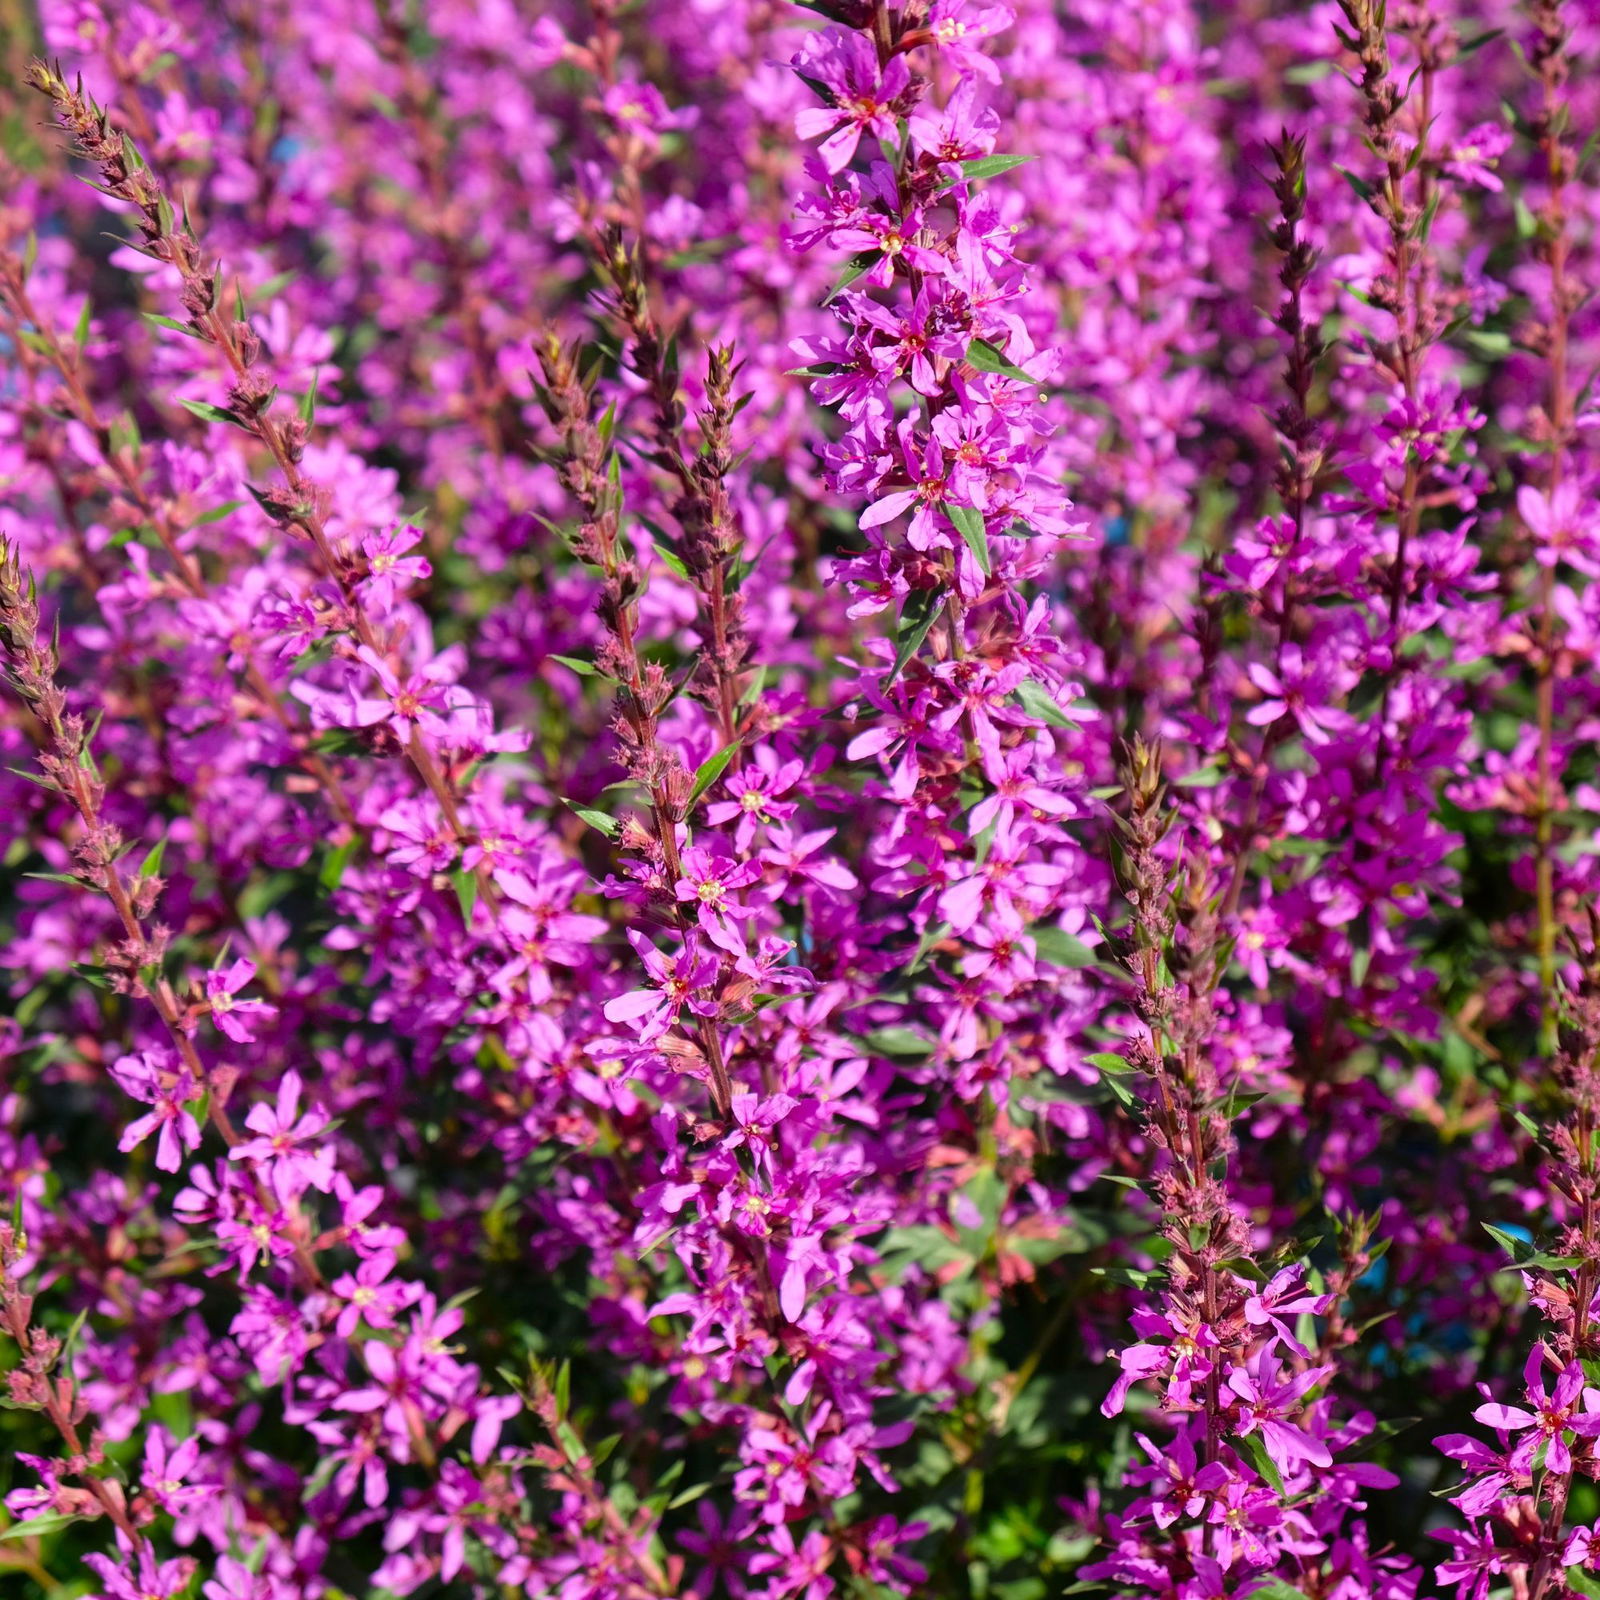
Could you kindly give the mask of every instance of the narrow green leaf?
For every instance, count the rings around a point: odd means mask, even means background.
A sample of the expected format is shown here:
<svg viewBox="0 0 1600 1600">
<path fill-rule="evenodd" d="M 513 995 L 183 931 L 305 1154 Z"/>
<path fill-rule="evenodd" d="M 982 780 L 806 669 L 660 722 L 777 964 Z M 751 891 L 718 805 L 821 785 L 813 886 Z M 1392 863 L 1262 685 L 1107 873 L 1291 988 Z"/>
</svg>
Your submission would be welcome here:
<svg viewBox="0 0 1600 1600">
<path fill-rule="evenodd" d="M 921 968 L 932 948 L 951 933 L 951 924 L 947 922 L 940 922 L 925 929 L 911 960 L 904 971 L 908 977 Z"/>
<path fill-rule="evenodd" d="M 14 1524 L 0 1534 L 0 1541 L 9 1541 L 36 1537 L 54 1532 L 69 1525 L 86 1519 L 83 1515 L 49 1512 Z"/>
<path fill-rule="evenodd" d="M 873 266 L 881 252 L 871 251 L 860 253 L 851 258 L 821 304 L 828 305 Z"/>
<path fill-rule="evenodd" d="M 1504 34 L 1505 28 L 1496 28 L 1478 35 L 1459 45 L 1454 60 L 1458 62 L 1467 58 Z"/>
<path fill-rule="evenodd" d="M 653 547 L 663 563 L 671 571 L 681 579 L 690 580 L 690 575 L 687 567 L 681 558 L 661 542 L 654 542 Z"/>
<path fill-rule="evenodd" d="M 736 740 L 715 753 L 699 766 L 696 772 L 694 782 L 688 798 L 688 804 L 692 806 L 724 772 L 741 744 Z"/>
<path fill-rule="evenodd" d="M 1369 206 L 1373 204 L 1375 191 L 1370 183 L 1353 172 L 1336 164 L 1335 169 L 1345 178 L 1356 195 Z"/>
<path fill-rule="evenodd" d="M 180 403 L 194 415 L 209 422 L 230 424 L 248 433 L 253 431 L 245 421 L 232 411 L 209 403 L 180 398 Z"/>
<path fill-rule="evenodd" d="M 478 898 L 479 886 L 476 873 L 462 869 L 456 869 L 452 874 L 452 881 L 461 912 L 464 925 L 470 929 L 474 909 Z"/>
<path fill-rule="evenodd" d="M 1074 725 L 1072 720 L 1043 686 L 1035 680 L 1025 679 L 1018 685 L 1015 694 L 1023 709 L 1031 716 L 1049 725 L 1057 727 L 1069 727 Z"/>
<path fill-rule="evenodd" d="M 942 590 L 915 590 L 908 595 L 902 607 L 897 634 L 897 654 L 885 684 L 892 684 L 926 637 L 945 601 L 946 592 Z"/>
<path fill-rule="evenodd" d="M 996 154 L 964 161 L 959 163 L 963 176 L 968 179 L 984 179 L 1001 174 L 1036 159 L 1032 156 L 1015 154 Z"/>
<path fill-rule="evenodd" d="M 1254 1432 L 1239 1439 L 1250 1455 L 1257 1469 L 1280 1497 L 1285 1495 L 1283 1480 L 1276 1464 L 1267 1452 L 1259 1432 Z M 1290 1596 L 1299 1595 L 1300 1600 L 1306 1599 L 1298 1590 L 1287 1589 L 1287 1594 L 1278 1596 L 1276 1600 L 1289 1600 Z"/>
<path fill-rule="evenodd" d="M 143 313 L 145 320 L 155 325 L 207 343 L 205 335 L 187 324 L 171 317 L 154 313 Z"/>
<path fill-rule="evenodd" d="M 987 576 L 991 573 L 992 567 L 987 538 L 985 519 L 983 513 L 975 508 L 942 503 L 941 508 L 955 527 L 977 562 L 982 573 Z"/>
<path fill-rule="evenodd" d="M 1134 1070 L 1123 1056 L 1110 1052 L 1094 1052 L 1086 1055 L 1083 1060 L 1104 1072 L 1119 1074 L 1127 1074 Z"/>
<path fill-rule="evenodd" d="M 907 1027 L 894 1026 L 875 1030 L 866 1036 L 864 1042 L 873 1052 L 887 1056 L 921 1058 L 928 1056 L 933 1048 L 930 1040 L 921 1034 Z"/>
<path fill-rule="evenodd" d="M 1027 383 L 1034 383 L 1038 381 L 1018 366 L 1008 360 L 1004 353 L 995 346 L 981 339 L 974 339 L 968 347 L 965 357 L 966 362 L 978 372 L 999 374 Z"/>
<path fill-rule="evenodd" d="M 1494 1225 L 1483 1223 L 1484 1229 L 1503 1249 L 1513 1264 L 1520 1265 L 1536 1253 L 1532 1244 Z"/>
<path fill-rule="evenodd" d="M 310 387 L 300 403 L 299 410 L 300 419 L 309 427 L 315 422 L 320 376 L 320 366 L 314 368 Z"/>
<path fill-rule="evenodd" d="M 620 832 L 620 823 L 605 812 L 579 806 L 568 799 L 563 802 L 583 821 L 601 833 L 608 839 L 615 839 Z"/>
<path fill-rule="evenodd" d="M 151 850 L 140 867 L 138 876 L 142 879 L 156 875 L 160 870 L 168 838 L 164 835 Z"/>
<path fill-rule="evenodd" d="M 203 513 L 194 520 L 193 526 L 207 525 L 219 521 L 236 510 L 244 506 L 245 502 L 233 500 L 213 508 Z"/>
<path fill-rule="evenodd" d="M 1560 1580 L 1576 1594 L 1586 1597 L 1600 1597 L 1600 1578 L 1583 1566 L 1573 1565 L 1563 1569 Z"/>
<path fill-rule="evenodd" d="M 76 348 L 81 352 L 88 342 L 92 319 L 92 302 L 86 297 L 76 323 L 73 337 Z"/>
<path fill-rule="evenodd" d="M 1066 968 L 1086 968 L 1097 964 L 1097 954 L 1074 936 L 1055 926 L 1043 925 L 1029 929 L 1029 935 L 1033 940 L 1040 957 L 1053 965 Z"/>
<path fill-rule="evenodd" d="M 356 840 L 350 839 L 330 850 L 325 857 L 319 871 L 319 882 L 324 889 L 331 891 L 339 887 L 346 867 L 354 852 Z"/>
<path fill-rule="evenodd" d="M 568 668 L 581 676 L 590 677 L 601 675 L 597 666 L 591 662 L 577 658 L 552 653 L 547 659 L 554 661 Z"/>
</svg>

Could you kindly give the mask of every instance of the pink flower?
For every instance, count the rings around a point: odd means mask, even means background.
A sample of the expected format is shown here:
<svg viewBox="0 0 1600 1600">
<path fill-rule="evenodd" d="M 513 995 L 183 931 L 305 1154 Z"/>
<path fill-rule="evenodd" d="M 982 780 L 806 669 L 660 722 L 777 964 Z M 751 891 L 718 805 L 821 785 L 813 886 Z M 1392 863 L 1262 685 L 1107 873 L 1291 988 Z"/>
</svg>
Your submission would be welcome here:
<svg viewBox="0 0 1600 1600">
<path fill-rule="evenodd" d="M 1540 1448 L 1545 1449 L 1544 1464 L 1554 1473 L 1567 1473 L 1573 1464 L 1566 1437 L 1571 1434 L 1592 1438 L 1600 1434 L 1600 1391 L 1586 1385 L 1582 1366 L 1574 1360 L 1562 1368 L 1552 1391 L 1546 1391 L 1543 1374 L 1550 1353 L 1542 1342 L 1535 1345 L 1524 1366 L 1525 1395 L 1530 1407 L 1509 1406 L 1490 1401 L 1474 1410 L 1475 1419 L 1505 1434 L 1524 1433 L 1507 1460 L 1512 1469 L 1519 1472 L 1531 1471 Z M 1489 1390 L 1479 1385 L 1486 1397 Z"/>
<path fill-rule="evenodd" d="M 1263 1347 L 1249 1368 L 1236 1368 L 1227 1375 L 1227 1387 L 1244 1403 L 1240 1412 L 1238 1432 L 1241 1438 L 1259 1432 L 1267 1452 L 1282 1473 L 1289 1476 L 1303 1464 L 1326 1468 L 1332 1464 L 1327 1444 L 1287 1418 L 1302 1408 L 1306 1394 L 1334 1371 L 1333 1366 L 1319 1366 L 1284 1380 L 1279 1377 L 1280 1362 L 1275 1339 Z"/>
<path fill-rule="evenodd" d="M 197 1150 L 201 1142 L 201 1129 L 186 1104 L 199 1098 L 203 1088 L 169 1050 L 151 1050 L 119 1058 L 109 1069 L 113 1077 L 130 1096 L 153 1106 L 154 1110 L 130 1123 L 119 1139 L 119 1149 L 125 1152 L 133 1150 L 153 1133 L 159 1133 L 155 1165 L 165 1172 L 178 1172 L 184 1150 Z"/>
<path fill-rule="evenodd" d="M 205 974 L 205 993 L 212 1017 L 219 1029 L 236 1043 L 253 1043 L 256 1037 L 251 1028 L 249 1019 L 256 1018 L 266 1021 L 277 1015 L 277 1007 L 259 999 L 239 999 L 236 992 L 254 977 L 257 968 L 252 961 L 240 957 L 222 971 L 211 971 Z"/>
</svg>

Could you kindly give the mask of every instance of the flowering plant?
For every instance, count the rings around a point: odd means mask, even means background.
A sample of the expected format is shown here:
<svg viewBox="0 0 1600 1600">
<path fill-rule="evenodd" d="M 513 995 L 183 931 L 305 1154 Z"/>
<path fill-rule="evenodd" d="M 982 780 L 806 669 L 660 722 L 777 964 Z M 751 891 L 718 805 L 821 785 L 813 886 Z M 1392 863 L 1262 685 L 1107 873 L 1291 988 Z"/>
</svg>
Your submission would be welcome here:
<svg viewBox="0 0 1600 1600">
<path fill-rule="evenodd" d="M 1037 1599 L 1087 1591 L 1152 1600 L 1553 1600 L 1600 1594 L 1600 495 L 1597 270 L 1600 14 L 1588 0 L 1247 0 L 435 0 L 41 0 L 7 10 L 0 204 L 0 801 L 0 1324 L 5 1582 L 43 1600 L 387 1600 L 417 1593 L 667 1600 Z"/>
</svg>

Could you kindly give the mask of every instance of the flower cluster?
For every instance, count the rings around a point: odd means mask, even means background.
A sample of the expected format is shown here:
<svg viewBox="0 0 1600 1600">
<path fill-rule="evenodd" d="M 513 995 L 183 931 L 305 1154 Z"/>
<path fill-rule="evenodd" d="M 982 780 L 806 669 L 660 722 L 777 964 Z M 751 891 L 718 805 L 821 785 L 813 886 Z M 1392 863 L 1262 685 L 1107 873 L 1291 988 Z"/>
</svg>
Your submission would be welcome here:
<svg viewBox="0 0 1600 1600">
<path fill-rule="evenodd" d="M 6 1379 L 0 1568 L 19 1593 L 165 1600 L 518 1593 L 569 1600 L 823 1600 L 879 1594 L 1034 1600 L 1081 1588 L 1148 1600 L 1556 1600 L 1600 1593 L 1600 678 L 1600 301 L 1595 301 L 1600 18 L 1588 0 L 1354 0 L 1282 6 L 1173 0 L 327 0 L 37 0 L 11 15 L 0 99 L 0 804 L 0 1368 Z"/>
</svg>

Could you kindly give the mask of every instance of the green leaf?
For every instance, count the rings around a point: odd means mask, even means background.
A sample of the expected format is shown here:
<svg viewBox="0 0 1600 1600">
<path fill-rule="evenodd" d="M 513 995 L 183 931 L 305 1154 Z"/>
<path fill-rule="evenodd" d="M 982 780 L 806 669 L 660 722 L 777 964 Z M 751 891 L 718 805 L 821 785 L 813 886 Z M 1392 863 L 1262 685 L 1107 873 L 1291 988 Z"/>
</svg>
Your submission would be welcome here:
<svg viewBox="0 0 1600 1600">
<path fill-rule="evenodd" d="M 1578 1594 L 1587 1597 L 1600 1597 L 1600 1581 L 1583 1566 L 1575 1565 L 1564 1569 L 1561 1576 L 1566 1586 Z"/>
<path fill-rule="evenodd" d="M 911 960 L 905 969 L 907 977 L 920 969 L 932 948 L 951 932 L 951 924 L 946 921 L 935 924 L 931 924 L 924 930 Z"/>
<path fill-rule="evenodd" d="M 1049 725 L 1057 727 L 1071 727 L 1075 724 L 1044 687 L 1035 680 L 1025 679 L 1018 686 L 1015 693 L 1024 710 L 1031 716 Z"/>
<path fill-rule="evenodd" d="M 249 425 L 233 411 L 204 402 L 196 401 L 180 397 L 180 403 L 193 414 L 208 422 L 229 424 L 249 433 L 253 432 Z"/>
<path fill-rule="evenodd" d="M 165 834 L 151 850 L 141 865 L 138 876 L 142 879 L 152 877 L 159 872 L 168 840 Z"/>
<path fill-rule="evenodd" d="M 1217 787 L 1227 779 L 1228 775 L 1224 769 L 1215 765 L 1208 765 L 1173 780 L 1177 786 L 1198 789 Z"/>
<path fill-rule="evenodd" d="M 76 347 L 81 353 L 88 340 L 92 319 L 92 302 L 86 297 L 75 326 L 73 338 Z"/>
<path fill-rule="evenodd" d="M 1521 1265 L 1537 1253 L 1531 1243 L 1491 1224 L 1483 1223 L 1484 1229 L 1501 1247 L 1514 1265 Z"/>
<path fill-rule="evenodd" d="M 1280 1577 L 1274 1576 L 1267 1579 L 1263 1584 L 1248 1591 L 1248 1600 L 1308 1600 L 1304 1591 Z M 1254 1443 L 1257 1436 L 1251 1435 L 1246 1443 Z M 1280 1486 L 1279 1493 L 1283 1492 Z"/>
<path fill-rule="evenodd" d="M 479 887 L 477 873 L 464 869 L 457 869 L 451 873 L 452 881 L 461 912 L 464 925 L 470 929 L 474 909 L 477 902 Z"/>
<path fill-rule="evenodd" d="M 289 269 L 270 278 L 252 290 L 249 298 L 252 305 L 258 307 L 266 305 L 299 276 L 296 270 Z M 241 301 L 240 320 L 244 319 Z M 188 221 L 186 216 L 184 225 L 188 228 Z"/>
<path fill-rule="evenodd" d="M 246 502 L 234 500 L 222 504 L 209 510 L 194 519 L 193 526 L 207 525 L 219 521 L 236 510 L 244 506 Z"/>
<path fill-rule="evenodd" d="M 56 1531 L 70 1524 L 87 1519 L 85 1515 L 49 1512 L 14 1524 L 0 1534 L 0 1542 L 36 1537 Z"/>
<path fill-rule="evenodd" d="M 1258 1431 L 1242 1437 L 1235 1436 L 1238 1443 L 1242 1444 L 1250 1455 L 1258 1471 L 1281 1498 L 1285 1495 L 1283 1480 L 1277 1466 L 1267 1452 Z M 1290 1596 L 1299 1595 L 1301 1600 L 1306 1598 L 1297 1590 L 1291 1589 L 1279 1600 L 1289 1600 Z"/>
<path fill-rule="evenodd" d="M 301 402 L 299 408 L 300 419 L 308 426 L 314 425 L 320 378 L 320 366 L 313 368 L 311 385 Z"/>
<path fill-rule="evenodd" d="M 1346 180 L 1354 192 L 1362 201 L 1370 206 L 1373 204 L 1375 191 L 1369 182 L 1347 169 L 1336 164 L 1335 168 Z"/>
<path fill-rule="evenodd" d="M 902 607 L 897 634 L 897 655 L 885 685 L 892 684 L 906 664 L 924 641 L 945 601 L 946 592 L 942 590 L 916 590 L 909 593 Z"/>
<path fill-rule="evenodd" d="M 1103 1072 L 1118 1074 L 1127 1074 L 1134 1070 L 1123 1056 L 1112 1052 L 1093 1052 L 1086 1055 L 1083 1059 Z"/>
<path fill-rule="evenodd" d="M 1038 381 L 1025 371 L 1008 360 L 1001 350 L 984 340 L 974 339 L 968 347 L 965 357 L 966 362 L 977 371 L 1002 375 L 1031 384 Z"/>
<path fill-rule="evenodd" d="M 691 806 L 715 783 L 727 767 L 740 746 L 740 741 L 736 740 L 712 755 L 697 770 L 687 803 Z"/>
<path fill-rule="evenodd" d="M 968 179 L 985 179 L 1013 169 L 1037 158 L 1028 155 L 1008 154 L 996 154 L 985 157 L 966 160 L 959 163 L 963 176 Z"/>
<path fill-rule="evenodd" d="M 714 1488 L 712 1483 L 708 1482 L 681 1491 L 668 1502 L 666 1509 L 670 1511 L 697 1500 Z"/>
<path fill-rule="evenodd" d="M 657 541 L 652 545 L 657 554 L 670 571 L 682 579 L 690 582 L 690 573 L 682 559 L 663 543 Z"/>
<path fill-rule="evenodd" d="M 594 663 L 577 658 L 552 653 L 547 659 L 557 662 L 583 677 L 601 676 L 599 669 Z"/>
<path fill-rule="evenodd" d="M 755 669 L 750 682 L 741 695 L 738 704 L 741 709 L 755 704 L 765 687 L 768 673 L 767 666 L 763 663 Z"/>
<path fill-rule="evenodd" d="M 174 331 L 202 342 L 208 342 L 205 335 L 187 324 L 170 317 L 154 313 L 143 313 L 145 320 L 157 326 Z"/>
<path fill-rule="evenodd" d="M 1499 330 L 1468 329 L 1463 336 L 1478 354 L 1491 358 L 1499 358 L 1509 355 L 1514 347 L 1509 333 Z"/>
<path fill-rule="evenodd" d="M 113 455 L 124 454 L 137 455 L 141 445 L 141 437 L 135 420 L 130 411 L 123 411 L 109 423 L 107 431 L 109 448 Z"/>
<path fill-rule="evenodd" d="M 1502 28 L 1497 28 L 1485 32 L 1459 45 L 1454 61 L 1458 62 L 1467 58 L 1501 36 L 1506 31 Z"/>
<path fill-rule="evenodd" d="M 850 260 L 829 291 L 822 304 L 827 306 L 874 265 L 882 252 L 876 251 L 860 252 Z"/>
<path fill-rule="evenodd" d="M 864 1043 L 875 1053 L 891 1057 L 924 1058 L 931 1053 L 933 1046 L 929 1039 L 909 1027 L 893 1026 L 875 1030 L 864 1037 Z"/>
<path fill-rule="evenodd" d="M 1033 940 L 1040 958 L 1053 965 L 1065 968 L 1084 968 L 1096 965 L 1098 959 L 1095 952 L 1070 933 L 1052 925 L 1040 925 L 1029 930 L 1029 935 Z"/>
<path fill-rule="evenodd" d="M 325 857 L 319 871 L 319 883 L 325 889 L 331 891 L 339 887 L 346 867 L 355 850 L 356 840 L 352 838 L 330 850 Z"/>
<path fill-rule="evenodd" d="M 621 825 L 616 819 L 602 811 L 581 807 L 569 800 L 563 802 L 583 821 L 601 833 L 608 839 L 615 839 L 620 832 Z"/>
<path fill-rule="evenodd" d="M 987 577 L 993 570 L 988 546 L 985 519 L 983 513 L 975 508 L 942 503 L 940 508 L 956 528 L 977 562 L 982 573 Z"/>
<path fill-rule="evenodd" d="M 1090 1269 L 1092 1275 L 1103 1278 L 1110 1282 L 1143 1290 L 1161 1282 L 1164 1275 L 1157 1271 L 1115 1267 L 1095 1267 Z"/>
</svg>

